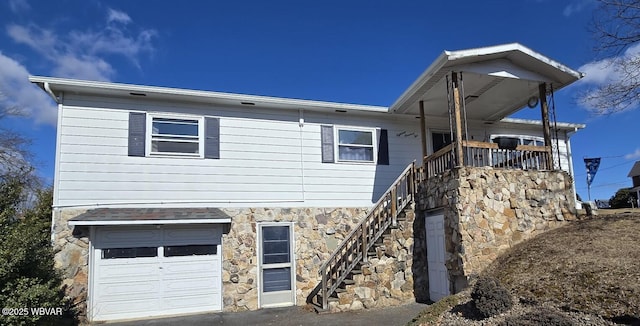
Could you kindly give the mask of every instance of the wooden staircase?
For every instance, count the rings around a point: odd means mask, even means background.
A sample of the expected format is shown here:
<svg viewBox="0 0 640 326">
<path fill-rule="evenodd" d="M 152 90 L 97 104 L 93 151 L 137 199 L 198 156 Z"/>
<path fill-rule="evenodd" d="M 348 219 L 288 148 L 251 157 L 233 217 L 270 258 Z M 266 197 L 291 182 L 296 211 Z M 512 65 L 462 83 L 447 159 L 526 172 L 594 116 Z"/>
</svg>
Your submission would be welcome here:
<svg viewBox="0 0 640 326">
<path fill-rule="evenodd" d="M 416 167 L 415 161 L 407 166 L 401 174 L 387 190 L 373 208 L 345 238 L 326 261 L 320 266 L 321 283 L 310 297 L 310 302 L 318 312 L 326 312 L 329 308 L 329 301 L 338 301 L 338 293 L 344 292 L 346 286 L 354 284 L 353 276 L 362 273 L 362 267 L 368 264 L 368 260 L 372 257 L 381 255 L 379 246 L 388 234 L 387 230 L 396 226 L 405 209 L 414 201 L 418 182 L 421 178 L 422 171 Z"/>
</svg>

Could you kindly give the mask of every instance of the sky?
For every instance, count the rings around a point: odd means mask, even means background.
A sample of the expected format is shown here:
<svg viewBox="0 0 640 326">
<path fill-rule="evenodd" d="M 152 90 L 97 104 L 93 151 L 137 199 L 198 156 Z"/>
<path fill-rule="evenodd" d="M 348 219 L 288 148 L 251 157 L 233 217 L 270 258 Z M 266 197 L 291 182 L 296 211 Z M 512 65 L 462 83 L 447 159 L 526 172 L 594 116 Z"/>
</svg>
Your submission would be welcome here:
<svg viewBox="0 0 640 326">
<path fill-rule="evenodd" d="M 23 108 L 23 117 L 4 118 L 0 124 L 10 127 L 31 139 L 39 174 L 50 184 L 54 180 L 56 105 L 48 96 L 27 80 L 29 75 L 36 75 L 305 99 L 385 106 L 390 106 L 441 52 L 517 42 L 587 75 L 583 80 L 555 93 L 558 121 L 587 124 L 571 140 L 578 195 L 587 200 L 586 174 L 583 157 L 602 157 L 600 168 L 591 187 L 591 199 L 609 199 L 619 188 L 632 186 L 627 174 L 636 160 L 640 160 L 640 142 L 637 136 L 640 110 L 632 108 L 620 113 L 599 116 L 578 104 L 581 91 L 587 86 L 605 83 L 616 75 L 604 61 L 597 61 L 592 50 L 595 43 L 588 26 L 596 6 L 594 0 L 426 1 L 395 0 L 311 1 L 179 1 L 80 0 L 36 1 L 32 0 L 2 0 L 0 8 L 0 105 Z M 539 110 L 524 109 L 513 117 L 539 119 Z M 639 45 L 629 51 L 640 51 Z"/>
</svg>

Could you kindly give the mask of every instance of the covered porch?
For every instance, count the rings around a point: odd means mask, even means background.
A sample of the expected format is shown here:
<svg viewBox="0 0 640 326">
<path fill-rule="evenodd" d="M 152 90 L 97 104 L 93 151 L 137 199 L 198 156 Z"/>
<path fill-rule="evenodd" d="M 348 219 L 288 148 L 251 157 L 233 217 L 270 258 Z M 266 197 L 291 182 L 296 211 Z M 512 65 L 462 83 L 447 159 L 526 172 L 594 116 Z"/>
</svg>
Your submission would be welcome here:
<svg viewBox="0 0 640 326">
<path fill-rule="evenodd" d="M 426 179 L 435 176 L 456 167 L 490 167 L 499 169 L 552 170 L 560 169 L 560 165 L 555 159 L 558 155 L 558 130 L 553 99 L 554 92 L 580 79 L 582 74 L 516 43 L 504 45 L 459 51 L 445 51 L 407 90 L 391 107 L 393 113 L 419 116 L 420 122 L 423 164 Z M 540 140 L 514 137 L 492 137 L 486 130 L 509 119 L 506 117 L 526 107 L 538 108 L 540 112 Z M 429 131 L 426 123 L 434 121 L 448 128 L 440 133 L 442 140 L 428 142 Z"/>
</svg>

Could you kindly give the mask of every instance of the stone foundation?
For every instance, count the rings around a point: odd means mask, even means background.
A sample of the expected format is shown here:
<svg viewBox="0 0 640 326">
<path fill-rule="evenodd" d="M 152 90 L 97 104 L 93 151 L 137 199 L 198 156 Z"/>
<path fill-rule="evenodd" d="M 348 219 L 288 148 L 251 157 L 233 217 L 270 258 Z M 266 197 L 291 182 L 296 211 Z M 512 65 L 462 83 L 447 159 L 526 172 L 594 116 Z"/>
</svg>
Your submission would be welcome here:
<svg viewBox="0 0 640 326">
<path fill-rule="evenodd" d="M 376 247 L 377 255 L 369 260 L 362 268 L 362 273 L 353 276 L 354 284 L 345 287 L 346 292 L 338 293 L 338 301 L 329 302 L 329 309 L 333 312 L 379 307 L 385 307 L 415 302 L 416 298 L 415 292 L 428 292 L 428 278 L 426 272 L 426 260 L 414 260 L 416 246 L 414 232 L 415 213 L 413 207 L 404 210 L 404 218 L 399 221 L 397 228 L 390 229 L 383 237 L 383 242 Z M 417 288 L 425 283 L 426 278 L 427 288 Z"/>
<path fill-rule="evenodd" d="M 500 254 L 512 246 L 545 231 L 558 227 L 568 220 L 575 218 L 575 208 L 571 177 L 564 171 L 531 171 L 494 169 L 489 167 L 479 168 L 464 167 L 452 170 L 424 182 L 420 191 L 419 207 L 423 212 L 437 209 L 441 210 L 445 218 L 445 241 L 447 253 L 447 266 L 450 278 L 450 286 L 452 293 L 460 291 L 471 275 L 478 274 Z"/>
<path fill-rule="evenodd" d="M 87 211 L 85 210 L 70 209 L 64 210 L 55 209 L 53 213 L 53 223 L 52 232 L 53 248 L 55 253 L 54 260 L 54 266 L 61 272 L 63 279 L 63 286 L 67 295 L 71 298 L 75 309 L 80 315 L 81 321 L 85 321 L 86 313 L 89 267 L 88 263 L 89 257 L 89 232 L 88 228 L 73 228 L 68 225 L 68 220 Z"/>
<path fill-rule="evenodd" d="M 304 305 L 308 296 L 321 280 L 318 274 L 319 268 L 337 246 L 359 221 L 366 215 L 368 208 L 253 208 L 249 209 L 223 209 L 232 219 L 230 230 L 223 235 L 223 306 L 225 311 L 235 311 L 254 310 L 258 309 L 257 256 L 257 222 L 294 222 L 296 269 L 296 300 L 298 305 Z"/>
<path fill-rule="evenodd" d="M 222 254 L 223 310 L 228 311 L 254 310 L 258 308 L 257 255 L 257 222 L 294 222 L 296 269 L 296 299 L 298 305 L 305 305 L 312 290 L 320 283 L 319 268 L 350 231 L 366 214 L 370 208 L 239 208 L 235 209 L 221 209 L 232 218 L 232 222 L 224 231 L 222 241 Z M 371 264 L 365 274 L 358 276 L 348 293 L 353 300 L 348 306 L 341 305 L 337 310 L 357 309 L 364 307 L 382 306 L 406 303 L 414 300 L 414 287 L 420 285 L 428 294 L 428 280 L 425 260 L 414 260 L 414 225 L 413 210 L 406 210 L 406 216 L 397 229 L 393 229 L 383 244 L 384 250 L 379 257 L 371 259 Z M 54 231 L 55 266 L 62 272 L 67 293 L 74 300 L 80 313 L 85 316 L 88 284 L 89 242 L 89 227 L 68 227 L 68 220 L 81 214 L 87 210 L 65 209 L 54 211 Z M 424 231 L 416 251 L 425 253 Z M 414 281 L 412 268 L 422 271 L 420 276 Z"/>
</svg>

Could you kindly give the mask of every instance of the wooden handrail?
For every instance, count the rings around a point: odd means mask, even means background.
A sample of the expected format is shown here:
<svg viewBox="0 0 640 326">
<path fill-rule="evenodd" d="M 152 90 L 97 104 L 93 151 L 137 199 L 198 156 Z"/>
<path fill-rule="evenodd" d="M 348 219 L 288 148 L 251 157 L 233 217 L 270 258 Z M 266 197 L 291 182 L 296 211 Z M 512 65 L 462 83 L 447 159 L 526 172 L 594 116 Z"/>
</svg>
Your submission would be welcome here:
<svg viewBox="0 0 640 326">
<path fill-rule="evenodd" d="M 470 140 L 463 140 L 463 157 L 458 158 L 453 154 L 452 149 L 456 144 L 450 144 L 423 159 L 425 170 L 425 178 L 429 178 L 449 170 L 458 165 L 479 167 L 486 166 L 491 166 L 495 168 L 524 169 L 534 169 L 543 170 L 554 168 L 548 165 L 547 160 L 552 155 L 550 146 L 517 145 L 514 149 L 501 149 L 497 143 L 493 143 Z M 456 160 L 462 160 L 461 164 L 457 164 Z"/>
<path fill-rule="evenodd" d="M 416 188 L 416 169 L 415 162 L 411 162 L 376 203 L 366 217 L 361 220 L 345 238 L 326 261 L 321 265 L 319 273 L 322 277 L 320 293 L 322 300 L 322 309 L 328 309 L 328 297 L 334 294 L 336 290 L 353 270 L 355 266 L 361 262 L 367 262 L 367 253 L 386 230 L 389 226 L 397 224 L 397 218 L 400 213 L 414 198 Z"/>
</svg>

